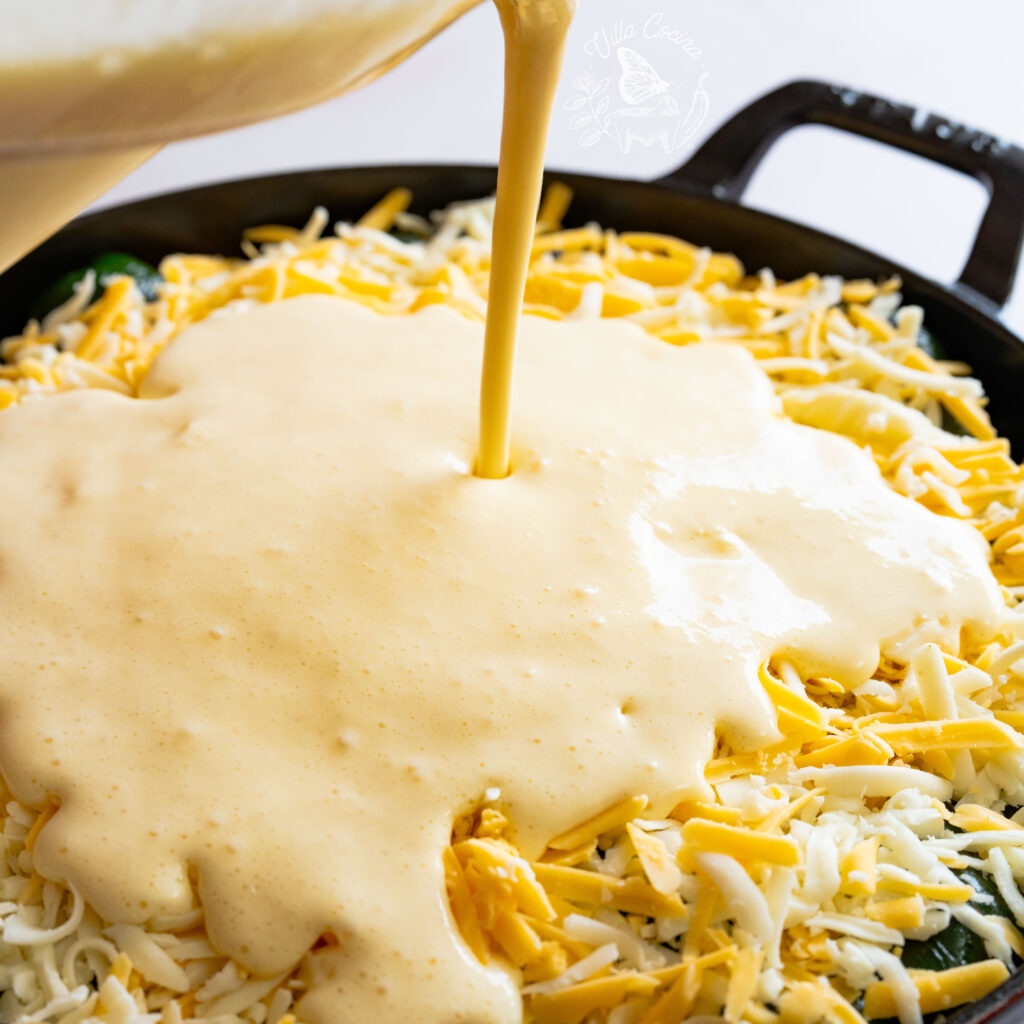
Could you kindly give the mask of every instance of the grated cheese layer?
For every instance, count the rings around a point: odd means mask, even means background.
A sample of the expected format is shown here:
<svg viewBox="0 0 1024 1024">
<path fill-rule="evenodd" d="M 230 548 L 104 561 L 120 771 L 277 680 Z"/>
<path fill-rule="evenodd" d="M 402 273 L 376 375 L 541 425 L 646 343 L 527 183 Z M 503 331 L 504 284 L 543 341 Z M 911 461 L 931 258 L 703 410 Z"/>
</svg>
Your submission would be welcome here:
<svg viewBox="0 0 1024 1024">
<path fill-rule="evenodd" d="M 722 740 L 704 773 L 714 800 L 681 802 L 666 819 L 645 819 L 646 795 L 637 794 L 552 840 L 538 862 L 523 859 L 496 791 L 456 824 L 444 865 L 452 914 L 469 949 L 481 962 L 500 961 L 521 980 L 525 1019 L 540 1024 L 662 1024 L 705 1015 L 752 1024 L 850 1023 L 895 1016 L 904 1024 L 980 997 L 999 984 L 1024 954 L 1024 640 L 1024 475 L 987 419 L 981 386 L 962 364 L 933 359 L 917 346 L 923 312 L 901 304 L 898 281 L 849 281 L 812 274 L 784 283 L 765 270 L 749 276 L 738 260 L 663 235 L 561 227 L 572 195 L 555 184 L 541 206 L 526 292 L 526 313 L 550 318 L 625 317 L 671 345 L 713 340 L 744 346 L 759 360 L 793 421 L 846 436 L 870 453 L 890 487 L 932 511 L 971 523 L 987 541 L 1008 608 L 1001 635 L 982 649 L 950 648 L 941 624 L 924 622 L 867 683 L 851 691 L 829 678 L 805 678 L 783 660 L 763 664 L 760 679 L 776 708 L 781 742 L 759 752 L 738 752 Z M 355 224 L 340 223 L 325 237 L 328 214 L 319 208 L 303 229 L 267 225 L 246 231 L 244 260 L 178 253 L 160 263 L 165 282 L 156 301 L 146 302 L 128 278 L 116 280 L 91 304 L 88 277 L 67 304 L 0 344 L 0 408 L 74 388 L 99 386 L 133 396 L 159 352 L 191 323 L 300 294 L 344 295 L 385 314 L 403 314 L 438 302 L 483 321 L 488 284 L 492 199 L 456 204 L 427 221 L 406 212 L 412 195 L 396 189 Z M 209 946 L 198 901 L 191 913 L 139 927 L 101 921 L 74 891 L 42 878 L 31 864 L 34 840 L 54 809 L 23 807 L 5 797 L 0 865 L 0 1021 L 39 1024 L 99 1021 L 123 1024 L 296 1024 L 290 1008 L 316 967 L 317 949 L 337 942 L 327 935 L 290 976 L 256 979 Z M 903 949 L 942 931 L 955 920 L 979 938 L 988 959 L 940 972 L 904 966 Z M 991 878 L 1010 916 L 960 875 L 967 869 Z"/>
</svg>

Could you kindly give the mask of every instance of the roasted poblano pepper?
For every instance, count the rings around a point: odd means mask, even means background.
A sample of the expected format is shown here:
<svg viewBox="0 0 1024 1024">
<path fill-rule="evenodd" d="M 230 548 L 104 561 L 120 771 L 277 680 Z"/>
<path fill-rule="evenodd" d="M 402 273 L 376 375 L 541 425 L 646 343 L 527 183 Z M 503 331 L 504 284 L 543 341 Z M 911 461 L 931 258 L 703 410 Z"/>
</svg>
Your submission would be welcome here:
<svg viewBox="0 0 1024 1024">
<path fill-rule="evenodd" d="M 988 954 L 980 937 L 954 918 L 945 929 L 929 939 L 922 941 L 907 941 L 904 947 L 902 958 L 905 967 L 939 971 L 987 959 Z M 978 908 L 984 913 L 1007 917 L 1012 920 L 1012 915 L 990 876 L 968 869 L 958 872 L 960 880 L 970 885 L 977 891 L 991 897 L 994 901 Z"/>
<path fill-rule="evenodd" d="M 116 276 L 126 275 L 132 278 L 146 300 L 151 301 L 157 297 L 157 287 L 162 281 L 160 274 L 153 266 L 127 253 L 112 251 L 100 255 L 87 266 L 70 271 L 62 276 L 36 297 L 29 311 L 29 317 L 39 320 L 71 298 L 78 283 L 85 278 L 90 269 L 95 272 L 95 283 L 93 292 L 87 300 L 91 302 L 100 297 L 109 281 Z"/>
</svg>

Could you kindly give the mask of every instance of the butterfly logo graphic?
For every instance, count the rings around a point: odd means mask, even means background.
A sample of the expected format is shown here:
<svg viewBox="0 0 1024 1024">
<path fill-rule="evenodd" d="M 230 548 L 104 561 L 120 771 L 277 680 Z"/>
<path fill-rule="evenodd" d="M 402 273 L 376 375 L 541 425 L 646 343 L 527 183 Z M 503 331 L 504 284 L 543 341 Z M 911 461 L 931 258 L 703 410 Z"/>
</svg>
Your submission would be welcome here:
<svg viewBox="0 0 1024 1024">
<path fill-rule="evenodd" d="M 664 79 L 645 57 L 629 46 L 618 46 L 613 50 L 609 49 L 603 59 L 610 59 L 613 51 L 619 67 L 618 92 L 624 105 L 614 108 L 607 93 L 612 83 L 611 76 L 602 76 L 591 67 L 572 81 L 577 93 L 565 102 L 565 109 L 576 112 L 568 124 L 571 129 L 582 130 L 578 145 L 591 146 L 606 138 L 614 141 L 623 154 L 628 154 L 636 143 L 645 148 L 659 143 L 667 154 L 685 146 L 698 130 L 708 113 L 709 101 L 705 85 L 707 72 L 700 73 L 689 109 L 686 113 L 672 93 L 681 90 L 682 83 Z"/>
<path fill-rule="evenodd" d="M 674 84 L 663 79 L 647 60 L 630 47 L 620 46 L 616 51 L 621 70 L 619 82 L 619 92 L 624 101 L 631 105 L 636 105 L 657 96 L 664 96 Z"/>
</svg>

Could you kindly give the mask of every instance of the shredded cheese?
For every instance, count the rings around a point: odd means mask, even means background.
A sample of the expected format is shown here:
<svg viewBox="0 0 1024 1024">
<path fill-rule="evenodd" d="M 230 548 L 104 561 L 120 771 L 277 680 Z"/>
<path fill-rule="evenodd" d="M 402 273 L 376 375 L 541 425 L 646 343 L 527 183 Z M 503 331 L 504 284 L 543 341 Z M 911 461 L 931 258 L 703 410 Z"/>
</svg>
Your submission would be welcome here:
<svg viewBox="0 0 1024 1024">
<path fill-rule="evenodd" d="M 1007 594 L 1007 626 L 984 650 L 942 648 L 928 625 L 893 646 L 869 683 L 851 692 L 831 679 L 801 677 L 789 664 L 763 664 L 758 677 L 776 710 L 781 742 L 763 751 L 738 751 L 722 740 L 706 770 L 707 794 L 678 804 L 665 820 L 645 820 L 646 795 L 628 796 L 550 841 L 543 857 L 531 865 L 519 854 L 497 793 L 456 823 L 443 865 L 451 915 L 470 952 L 483 964 L 501 963 L 520 978 L 527 1017 L 540 1024 L 667 1024 L 703 1014 L 753 1024 L 848 1023 L 896 1015 L 906 1024 L 986 994 L 1007 976 L 1007 960 L 1024 952 L 1024 823 L 1010 810 L 1024 803 L 1024 623 L 1017 609 L 1024 594 L 1024 474 L 988 421 L 981 387 L 961 364 L 937 362 L 916 346 L 922 310 L 900 305 L 899 282 L 846 281 L 814 274 L 783 283 L 766 270 L 751 276 L 737 260 L 666 235 L 563 226 L 572 192 L 555 184 L 541 203 L 526 290 L 526 314 L 552 318 L 621 316 L 673 345 L 708 340 L 743 346 L 760 362 L 791 420 L 847 437 L 871 454 L 890 487 L 938 514 L 968 520 L 991 547 L 993 572 Z M 201 319 L 312 292 L 343 296 L 393 316 L 441 302 L 478 321 L 486 309 L 493 200 L 455 204 L 427 221 L 408 212 L 413 196 L 399 188 L 355 222 L 324 235 L 329 215 L 319 208 L 303 228 L 267 224 L 245 232 L 243 260 L 177 253 L 162 260 L 160 297 L 147 303 L 128 278 L 115 279 L 89 304 L 95 280 L 88 275 L 65 304 L 0 344 L 0 408 L 85 386 L 134 395 L 153 361 L 181 330 Z M 288 978 L 252 979 L 209 945 L 198 904 L 180 918 L 137 925 L 104 923 L 75 893 L 34 873 L 31 850 L 55 807 L 27 808 L 7 799 L 0 878 L 0 1018 L 54 1024 L 84 1022 L 298 1024 L 291 1008 L 303 989 L 303 964 Z M 981 937 L 992 959 L 942 972 L 908 972 L 899 957 L 906 940 L 933 936 L 954 918 Z M 968 865 L 990 876 L 1015 919 L 1004 919 L 955 873 Z M 966 437 L 942 430 L 944 412 L 960 423 Z M 863 1017 L 851 1004 L 863 995 Z"/>
</svg>

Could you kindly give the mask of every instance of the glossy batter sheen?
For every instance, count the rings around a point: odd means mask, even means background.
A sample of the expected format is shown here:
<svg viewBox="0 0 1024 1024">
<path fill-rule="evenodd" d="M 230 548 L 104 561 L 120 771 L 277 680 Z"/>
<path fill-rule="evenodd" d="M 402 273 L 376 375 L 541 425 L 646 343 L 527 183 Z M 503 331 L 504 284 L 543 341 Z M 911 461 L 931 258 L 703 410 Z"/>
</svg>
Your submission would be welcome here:
<svg viewBox="0 0 1024 1024">
<path fill-rule="evenodd" d="M 186 331 L 158 360 L 139 401 L 100 391 L 74 392 L 7 410 L 0 421 L 0 748 L 4 775 L 20 801 L 62 803 L 35 846 L 35 862 L 46 877 L 71 881 L 106 919 L 139 921 L 189 905 L 188 866 L 194 867 L 213 945 L 258 973 L 286 972 L 326 930 L 337 934 L 341 949 L 323 955 L 298 1015 L 317 1024 L 374 1021 L 519 1021 L 516 990 L 499 969 L 481 969 L 463 946 L 445 906 L 441 860 L 453 817 L 496 786 L 527 856 L 539 855 L 547 839 L 626 794 L 649 793 L 657 813 L 697 786 L 717 727 L 754 746 L 773 739 L 773 715 L 754 679 L 757 664 L 772 653 L 853 684 L 873 672 L 882 645 L 926 619 L 986 633 L 1001 606 L 977 533 L 889 491 L 869 457 L 845 440 L 783 420 L 767 380 L 743 350 L 706 345 L 675 349 L 622 322 L 523 322 L 519 371 L 521 415 L 510 478 L 490 481 L 472 475 L 482 329 L 444 308 L 388 319 L 339 299 L 314 296 L 211 319 Z"/>
</svg>

